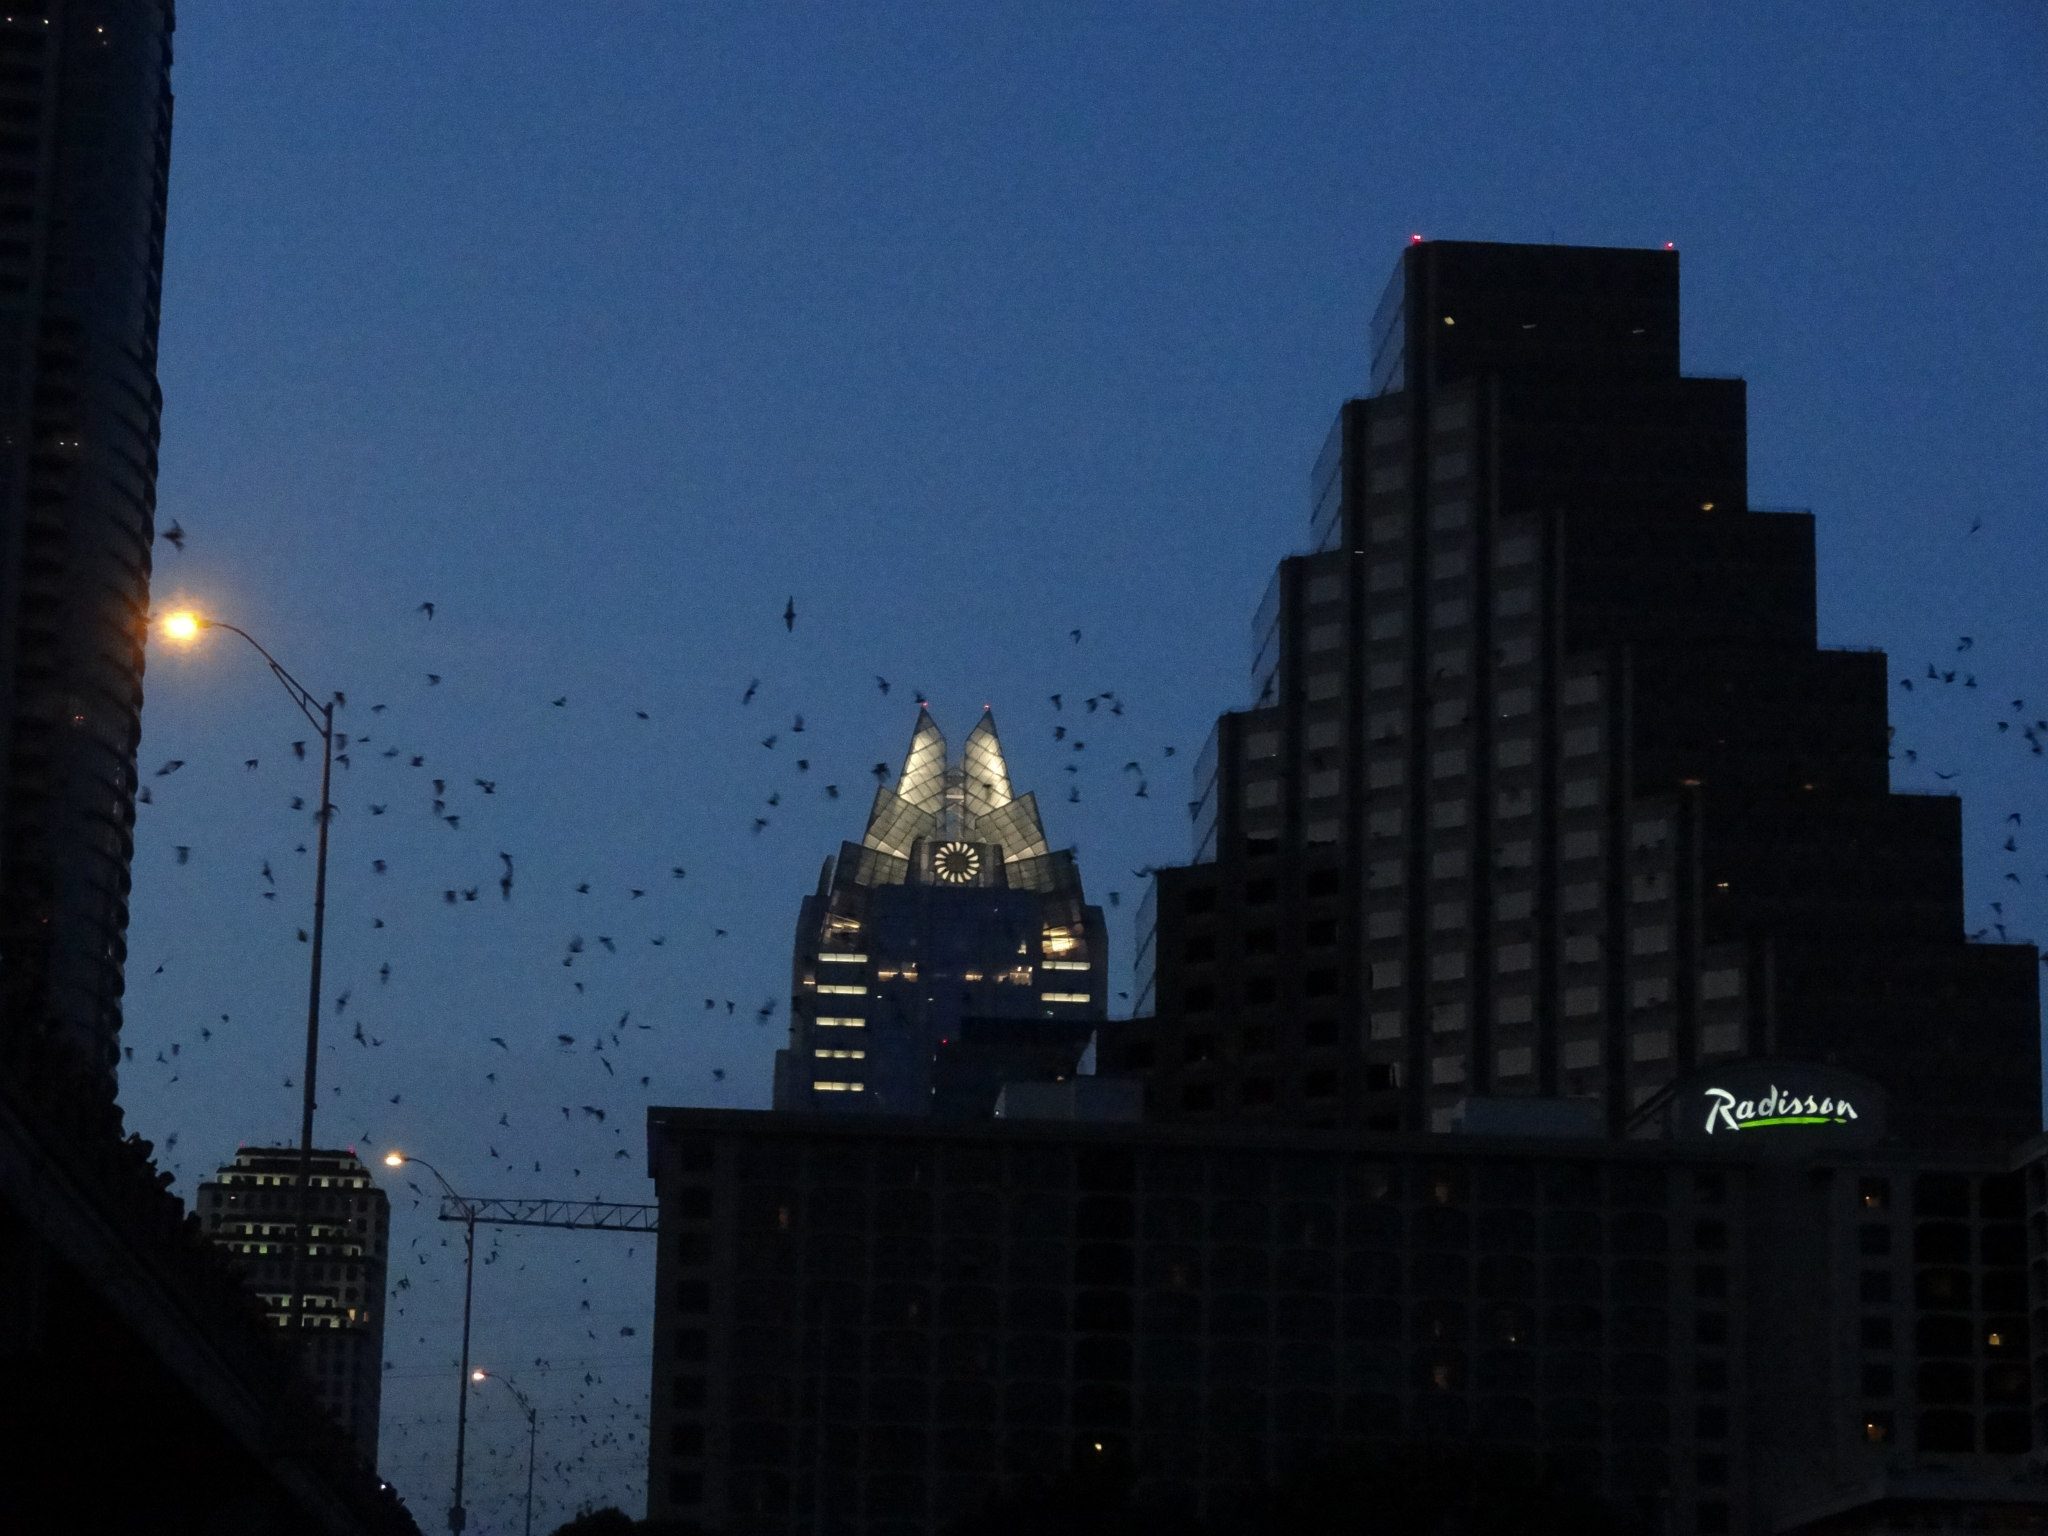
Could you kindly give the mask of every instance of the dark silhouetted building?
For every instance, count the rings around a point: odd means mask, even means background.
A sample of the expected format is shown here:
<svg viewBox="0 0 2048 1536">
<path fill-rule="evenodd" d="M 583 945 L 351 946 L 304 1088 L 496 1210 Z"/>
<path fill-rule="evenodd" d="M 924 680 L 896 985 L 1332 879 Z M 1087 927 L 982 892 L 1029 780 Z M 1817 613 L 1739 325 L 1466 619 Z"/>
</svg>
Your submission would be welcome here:
<svg viewBox="0 0 2048 1536">
<path fill-rule="evenodd" d="M 774 1102 L 778 1109 L 922 1115 L 991 1113 L 1003 1070 L 1021 1065 L 1052 1075 L 1062 1052 L 1069 1072 L 1105 1011 L 1106 939 L 1101 910 L 1086 903 L 1073 854 L 1048 848 L 1034 796 L 1014 794 L 991 714 L 985 711 L 952 764 L 938 726 L 921 705 L 911 744 L 895 786 L 879 785 L 862 842 L 845 844 L 799 912 L 793 971 L 790 1044 L 777 1054 Z"/>
<path fill-rule="evenodd" d="M 0 632 L 0 995 L 7 1029 L 39 1033 L 111 1101 L 117 1060 L 161 403 L 156 364 L 172 104 L 170 3 L 27 4 L 0 21 L 0 104 L 9 126 L 0 146 Z"/>
<path fill-rule="evenodd" d="M 353 1152 L 316 1150 L 312 1155 L 307 1258 L 305 1270 L 305 1366 L 324 1406 L 355 1440 L 368 1464 L 375 1466 L 378 1442 L 389 1227 L 389 1200 Z M 292 1267 L 298 1184 L 297 1147 L 243 1148 L 215 1179 L 199 1186 L 197 1205 L 207 1236 L 234 1257 L 275 1327 L 291 1327 Z"/>
<path fill-rule="evenodd" d="M 738 1535 L 941 1532 L 1003 1490 L 1094 1471 L 1143 1506 L 1206 1515 L 1356 1450 L 1453 1443 L 1486 1457 L 1531 1456 L 1657 1535 L 2044 1528 L 2048 1488 L 2034 1478 L 2029 1263 L 2048 1266 L 2048 1247 L 2024 1223 L 2048 1203 L 2041 1164 L 1860 1143 L 1852 1125 L 1700 1132 L 1711 1099 L 1696 1091 L 1683 1107 L 1693 1134 L 1638 1141 L 1520 1134 L 1370 1134 L 1231 1124 L 974 1123 L 656 1109 L 649 1133 L 660 1207 L 649 1512 Z M 1778 1087 L 1883 1113 L 1864 1088 L 1789 1067 Z M 1909 1508 L 1948 1523 L 1892 1524 Z"/>
<path fill-rule="evenodd" d="M 993 1121 L 651 1110 L 650 1159 L 660 1200 L 650 1510 L 739 1536 L 924 1536 L 1043 1480 L 1085 1475 L 1157 1508 L 1207 1516 L 1352 1454 L 1451 1444 L 1491 1457 L 1531 1456 L 1656 1536 L 1866 1536 L 1897 1529 L 2048 1531 L 2048 1372 L 2034 1362 L 2048 1319 L 2048 1155 L 2040 1136 L 2037 957 L 2030 946 L 1965 943 L 1956 800 L 1889 792 L 1884 658 L 1817 647 L 1812 518 L 1747 507 L 1743 384 L 1680 374 L 1676 253 L 1425 243 L 1406 251 L 1373 325 L 1372 396 L 1346 404 L 1314 474 L 1310 552 L 1284 561 L 1254 625 L 1253 707 L 1222 716 L 1196 774 L 1196 863 L 1160 873 L 1140 918 L 1145 1017 L 1099 1026 L 1100 1070 L 1145 1095 L 1141 1124 L 1030 1084 Z"/>
<path fill-rule="evenodd" d="M 85 1531 L 232 1531 L 253 1536 L 417 1536 L 416 1525 L 310 1393 L 300 1366 L 153 1162 L 150 1143 L 122 1135 L 115 1097 L 160 406 L 155 367 L 172 113 L 170 0 L 27 0 L 0 13 L 0 724 L 0 1527 Z"/>
<path fill-rule="evenodd" d="M 1197 768 L 1196 863 L 1162 871 L 1141 912 L 1139 1020 L 1104 1030 L 1101 1069 L 1147 1076 L 1150 1114 L 1415 1130 L 1450 1128 L 1468 1097 L 1565 1097 L 1592 1100 L 1615 1132 L 1694 1067 L 1758 1056 L 1801 1058 L 1919 1085 L 1896 1115 L 1897 1133 L 1931 1145 L 2009 1146 L 2039 1124 L 2038 984 L 2032 947 L 1965 943 L 1957 799 L 1889 792 L 1885 657 L 1817 647 L 1813 517 L 1748 508 L 1743 381 L 1681 375 L 1676 252 L 1428 242 L 1405 249 L 1372 325 L 1372 396 L 1345 404 L 1311 478 L 1310 552 L 1284 560 L 1253 623 L 1252 706 L 1221 717 Z"/>
</svg>

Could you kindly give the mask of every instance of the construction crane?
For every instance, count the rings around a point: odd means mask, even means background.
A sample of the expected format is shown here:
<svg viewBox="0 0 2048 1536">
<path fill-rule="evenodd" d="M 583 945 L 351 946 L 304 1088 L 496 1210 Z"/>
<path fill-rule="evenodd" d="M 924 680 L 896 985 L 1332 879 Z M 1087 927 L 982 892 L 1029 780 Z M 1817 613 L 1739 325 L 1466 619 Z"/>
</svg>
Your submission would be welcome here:
<svg viewBox="0 0 2048 1536">
<path fill-rule="evenodd" d="M 651 1233 L 657 1232 L 658 1205 L 619 1203 L 592 1200 L 484 1199 L 444 1196 L 438 1217 L 441 1221 L 474 1224 Z"/>
</svg>

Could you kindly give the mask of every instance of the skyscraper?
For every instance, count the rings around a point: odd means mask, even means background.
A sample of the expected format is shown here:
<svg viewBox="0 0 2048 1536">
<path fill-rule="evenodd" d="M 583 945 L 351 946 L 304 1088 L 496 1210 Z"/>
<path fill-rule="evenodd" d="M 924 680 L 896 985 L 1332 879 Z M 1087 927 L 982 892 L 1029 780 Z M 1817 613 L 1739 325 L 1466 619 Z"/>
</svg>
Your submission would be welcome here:
<svg viewBox="0 0 2048 1536">
<path fill-rule="evenodd" d="M 776 1054 L 775 1107 L 920 1115 L 930 1113 L 940 1084 L 953 1102 L 982 1074 L 942 1069 L 937 1058 L 963 1050 L 1028 1064 L 1033 1055 L 1025 1028 L 976 1022 L 1038 1020 L 1048 1047 L 1066 1043 L 1069 1069 L 1105 1012 L 1106 940 L 1101 910 L 1086 903 L 1072 852 L 1049 850 L 1033 794 L 1015 795 L 991 714 L 984 711 L 953 765 L 939 727 L 922 706 L 897 784 L 878 786 L 862 842 L 844 844 L 800 909 L 793 967 L 790 1044 Z M 990 1105 L 999 1083 L 986 1078 Z"/>
<path fill-rule="evenodd" d="M 111 1101 L 118 1048 L 160 409 L 156 362 L 171 121 L 169 0 L 46 1 L 11 7 L 0 28 L 0 506 L 0 1006 L 19 1047 L 48 1052 Z"/>
<path fill-rule="evenodd" d="M 2041 1274 L 2048 1263 L 2048 1162 L 2040 1132 L 2035 953 L 1963 940 L 1957 802 L 1889 792 L 1884 658 L 1816 646 L 1812 518 L 1747 509 L 1742 383 L 1680 375 L 1675 253 L 1445 244 L 1406 251 L 1374 327 L 1373 396 L 1346 404 L 1315 473 L 1311 551 L 1284 561 L 1254 625 L 1253 706 L 1221 717 L 1196 774 L 1196 863 L 1161 873 L 1139 924 L 1149 1016 L 1100 1026 L 1102 1068 L 1143 1082 L 1151 1124 L 650 1111 L 650 1161 L 661 1202 L 649 1506 L 741 1536 L 958 1530 L 1041 1478 L 1127 1492 L 1141 1516 L 1273 1519 L 1290 1482 L 1376 1508 L 1448 1445 L 1476 1468 L 1537 1464 L 1638 1528 L 1685 1536 L 1864 1536 L 1904 1529 L 2040 1529 Z"/>
<path fill-rule="evenodd" d="M 1252 706 L 1222 716 L 1197 767 L 1196 863 L 1163 871 L 1141 914 L 1144 1020 L 1105 1033 L 1104 1067 L 1148 1074 L 1153 1116 L 1246 1116 L 1385 1130 L 1450 1129 L 1471 1099 L 1577 1097 L 1618 1133 L 1695 1066 L 1755 1057 L 1800 1057 L 1906 1085 L 1893 1132 L 1917 1143 L 2006 1145 L 2038 1127 L 2038 996 L 2032 947 L 1964 942 L 1958 801 L 1889 791 L 1885 657 L 1817 647 L 1813 517 L 1748 508 L 1743 382 L 1681 375 L 1676 252 L 1430 242 L 1405 249 L 1372 324 L 1372 396 L 1345 404 L 1312 475 L 1309 552 L 1283 561 L 1253 626 Z"/>
<path fill-rule="evenodd" d="M 325 1408 L 352 1437 L 369 1465 L 375 1466 L 378 1445 L 389 1224 L 389 1200 L 353 1151 L 315 1150 L 312 1163 L 313 1190 L 305 1282 L 305 1368 Z M 299 1157 L 297 1147 L 245 1147 L 198 1191 L 198 1211 L 207 1237 L 232 1254 L 276 1327 L 291 1327 L 292 1251 L 297 1213 Z"/>
</svg>

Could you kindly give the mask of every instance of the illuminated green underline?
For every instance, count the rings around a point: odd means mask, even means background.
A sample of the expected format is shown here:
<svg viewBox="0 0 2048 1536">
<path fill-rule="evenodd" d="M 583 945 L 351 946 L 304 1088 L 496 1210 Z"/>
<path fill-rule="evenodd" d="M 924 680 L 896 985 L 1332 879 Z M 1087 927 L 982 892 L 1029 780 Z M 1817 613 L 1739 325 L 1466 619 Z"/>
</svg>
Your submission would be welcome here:
<svg viewBox="0 0 2048 1536">
<path fill-rule="evenodd" d="M 1830 1123 L 1846 1123 L 1845 1117 L 1833 1116 L 1812 1115 L 1808 1116 L 1788 1116 L 1761 1118 L 1738 1122 L 1737 1129 L 1745 1129 L 1781 1125 L 1823 1124 Z"/>
</svg>

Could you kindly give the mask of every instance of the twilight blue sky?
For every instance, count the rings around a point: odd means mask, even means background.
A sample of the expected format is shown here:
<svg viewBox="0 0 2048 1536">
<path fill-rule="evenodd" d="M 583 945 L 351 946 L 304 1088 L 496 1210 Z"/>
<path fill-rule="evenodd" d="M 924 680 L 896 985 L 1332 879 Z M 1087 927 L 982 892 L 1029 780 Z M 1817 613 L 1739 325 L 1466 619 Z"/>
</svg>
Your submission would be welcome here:
<svg viewBox="0 0 2048 1536">
<path fill-rule="evenodd" d="M 316 690 L 343 689 L 356 746 L 337 787 L 321 1140 L 417 1149 L 475 1192 L 644 1200 L 643 1106 L 764 1103 L 797 901 L 864 814 L 875 760 L 900 758 L 920 688 L 955 743 L 991 703 L 1017 775 L 1112 913 L 1116 986 L 1126 987 L 1137 867 L 1184 856 L 1186 770 L 1217 711 L 1243 702 L 1249 617 L 1275 561 L 1305 538 L 1307 470 L 1340 401 L 1364 386 L 1366 317 L 1407 235 L 1680 247 L 1688 371 L 1749 378 L 1753 501 L 1818 513 L 1823 640 L 1890 649 L 1898 676 L 1967 663 L 1982 684 L 1895 690 L 1899 789 L 1965 793 L 1974 921 L 2040 933 L 2044 760 L 1993 721 L 2048 716 L 2040 610 L 2048 357 L 2048 15 L 2031 3 L 1045 6 L 368 3 L 320 7 L 184 0 L 163 325 L 161 520 L 189 538 L 158 550 L 156 605 L 190 598 L 254 631 Z M 312 824 L 289 800 L 317 792 L 300 719 L 254 658 L 215 635 L 196 655 L 150 655 L 123 1104 L 191 1188 L 238 1144 L 295 1137 Z M 505 1233 L 478 1279 L 477 1359 L 512 1370 L 542 1400 L 545 1521 L 586 1500 L 641 1505 L 651 1249 L 614 1235 Z M 440 1523 L 451 1461 L 459 1251 L 397 1180 L 383 1467 L 429 1529 Z M 516 1529 L 524 1423 L 490 1394 L 472 1402 L 472 1529 Z M 1048 693 L 1126 701 L 1056 747 Z M 515 897 L 498 900 L 499 852 L 515 857 Z M 430 813 L 436 776 L 458 829 Z"/>
</svg>

